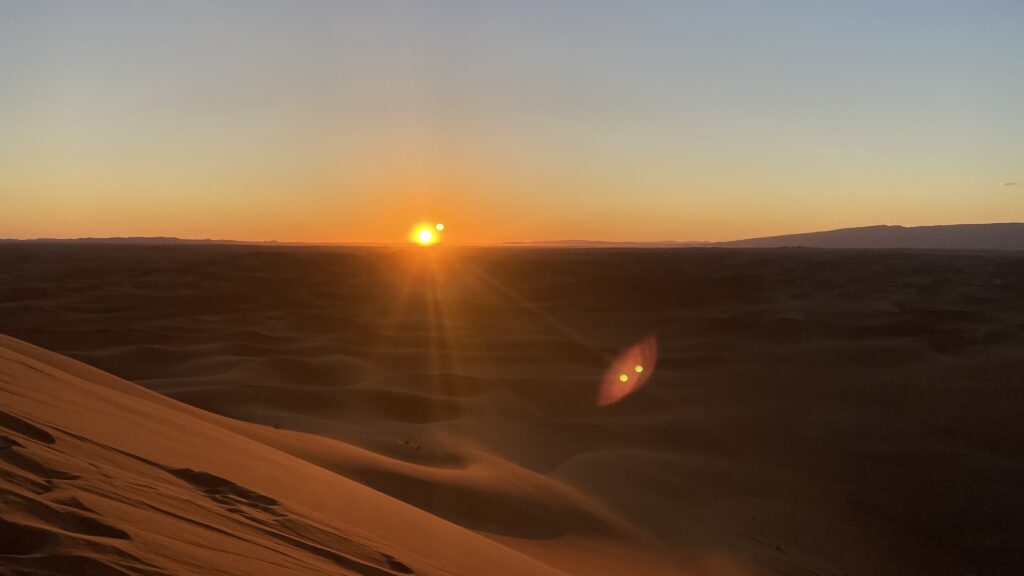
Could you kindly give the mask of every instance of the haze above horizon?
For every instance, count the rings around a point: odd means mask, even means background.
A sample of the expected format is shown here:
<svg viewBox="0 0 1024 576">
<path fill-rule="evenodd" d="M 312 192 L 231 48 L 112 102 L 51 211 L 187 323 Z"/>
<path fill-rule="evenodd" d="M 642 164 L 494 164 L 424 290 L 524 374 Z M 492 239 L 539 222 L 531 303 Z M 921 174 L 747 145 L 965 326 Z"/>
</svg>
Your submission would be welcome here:
<svg viewBox="0 0 1024 576">
<path fill-rule="evenodd" d="M 811 3 L 738 1 L 692 4 L 656 1 L 632 3 L 575 0 L 560 2 L 479 2 L 383 3 L 337 2 L 6 2 L 0 8 L 0 237 L 167 236 L 310 242 L 402 242 L 416 221 L 444 221 L 451 242 L 480 243 L 574 238 L 647 242 L 669 239 L 718 241 L 885 223 L 912 225 L 1024 221 L 1024 116 L 1018 112 L 1024 97 L 1024 4 L 1009 1 Z"/>
</svg>

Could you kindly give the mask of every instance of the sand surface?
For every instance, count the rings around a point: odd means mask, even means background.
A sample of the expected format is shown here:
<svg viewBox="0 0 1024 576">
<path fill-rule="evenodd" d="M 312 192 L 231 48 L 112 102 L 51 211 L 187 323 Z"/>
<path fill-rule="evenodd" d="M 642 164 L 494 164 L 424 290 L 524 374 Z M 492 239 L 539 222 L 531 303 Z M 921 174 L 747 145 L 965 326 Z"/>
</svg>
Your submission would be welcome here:
<svg viewBox="0 0 1024 576">
<path fill-rule="evenodd" d="M 0 333 L 0 416 L 0 570 L 16 574 L 707 574 L 712 575 L 1019 574 L 1024 567 L 1024 258 L 1016 253 L 771 250 L 322 249 L 237 246 L 35 245 L 0 245 Z M 645 385 L 616 404 L 598 407 L 599 385 L 620 353 L 653 334 L 657 339 L 657 361 Z"/>
</svg>

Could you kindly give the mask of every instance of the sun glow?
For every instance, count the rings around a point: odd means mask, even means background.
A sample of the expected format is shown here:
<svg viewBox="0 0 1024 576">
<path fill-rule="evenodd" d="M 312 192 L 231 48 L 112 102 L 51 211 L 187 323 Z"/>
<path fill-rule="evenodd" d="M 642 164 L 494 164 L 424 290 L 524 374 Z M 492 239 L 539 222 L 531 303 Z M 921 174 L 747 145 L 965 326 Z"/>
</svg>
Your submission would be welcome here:
<svg viewBox="0 0 1024 576">
<path fill-rule="evenodd" d="M 416 239 L 417 242 L 422 245 L 426 245 L 433 244 L 436 240 L 436 236 L 431 230 L 427 229 L 422 229 L 417 232 Z"/>
<path fill-rule="evenodd" d="M 413 230 L 410 236 L 413 242 L 422 246 L 428 246 L 439 242 L 441 233 L 444 229 L 444 225 L 440 223 L 434 224 L 423 223 L 416 226 Z"/>
</svg>

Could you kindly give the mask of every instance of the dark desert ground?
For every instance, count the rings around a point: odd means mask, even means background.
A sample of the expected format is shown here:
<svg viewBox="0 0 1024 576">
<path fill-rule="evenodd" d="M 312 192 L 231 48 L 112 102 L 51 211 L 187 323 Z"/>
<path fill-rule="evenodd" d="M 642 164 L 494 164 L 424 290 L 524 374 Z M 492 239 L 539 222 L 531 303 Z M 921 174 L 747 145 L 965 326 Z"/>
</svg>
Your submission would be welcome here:
<svg viewBox="0 0 1024 576">
<path fill-rule="evenodd" d="M 0 574 L 241 574 L 606 575 L 1015 575 L 1024 572 L 1024 260 L 1021 252 L 700 249 L 350 248 L 13 243 L 0 245 L 0 350 Z M 659 357 L 648 384 L 617 404 L 599 408 L 594 401 L 605 370 L 624 349 L 652 334 L 658 339 Z"/>
</svg>

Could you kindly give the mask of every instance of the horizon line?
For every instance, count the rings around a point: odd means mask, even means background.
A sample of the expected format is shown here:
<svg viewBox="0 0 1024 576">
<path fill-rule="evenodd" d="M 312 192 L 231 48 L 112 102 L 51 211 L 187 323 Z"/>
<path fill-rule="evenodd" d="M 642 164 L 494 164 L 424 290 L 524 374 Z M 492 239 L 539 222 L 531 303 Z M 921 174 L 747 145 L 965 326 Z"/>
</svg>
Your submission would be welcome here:
<svg viewBox="0 0 1024 576">
<path fill-rule="evenodd" d="M 514 240 L 498 242 L 443 242 L 450 246 L 511 247 L 546 246 L 550 247 L 580 245 L 598 246 L 602 245 L 615 246 L 641 245 L 645 247 L 713 247 L 724 244 L 781 237 L 873 228 L 894 228 L 905 229 L 965 226 L 982 226 L 1024 224 L 1024 222 L 982 222 L 978 223 L 964 223 L 909 226 L 898 224 L 877 224 L 749 237 L 727 240 L 712 241 L 704 240 L 609 240 L 592 239 Z M 62 237 L 0 238 L 0 242 L 53 242 L 136 243 L 167 244 L 178 243 L 256 245 L 386 247 L 410 245 L 409 241 L 295 241 L 271 239 L 267 240 L 241 240 L 225 238 L 196 238 L 158 235 L 154 236 L 120 236 L 98 237 L 94 236 Z"/>
</svg>

